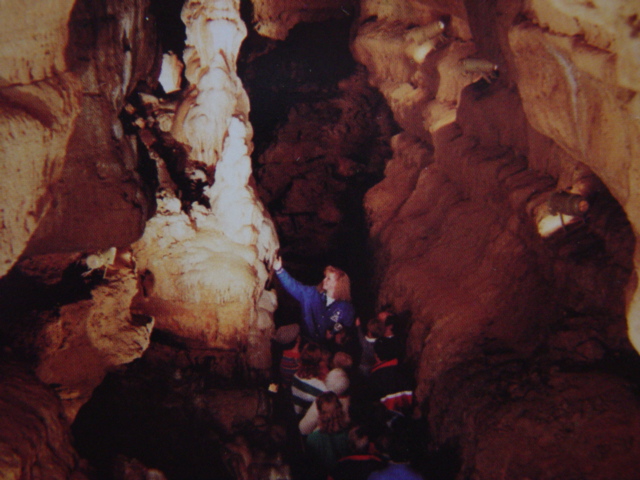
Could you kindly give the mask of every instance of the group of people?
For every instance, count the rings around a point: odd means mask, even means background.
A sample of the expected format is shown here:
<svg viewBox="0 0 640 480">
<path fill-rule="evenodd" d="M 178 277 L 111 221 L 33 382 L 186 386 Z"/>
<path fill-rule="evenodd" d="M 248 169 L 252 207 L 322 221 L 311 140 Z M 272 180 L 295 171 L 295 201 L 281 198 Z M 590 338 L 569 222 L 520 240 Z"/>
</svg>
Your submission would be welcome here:
<svg viewBox="0 0 640 480">
<path fill-rule="evenodd" d="M 278 256 L 273 265 L 282 287 L 301 305 L 302 321 L 279 326 L 273 339 L 279 350 L 278 389 L 280 395 L 290 406 L 308 468 L 305 477 L 320 480 L 354 480 L 423 479 L 410 461 L 412 451 L 410 438 L 414 413 L 413 382 L 404 365 L 404 344 L 402 332 L 398 331 L 398 316 L 386 308 L 365 323 L 360 321 L 351 302 L 349 277 L 343 270 L 330 266 L 326 267 L 323 281 L 317 286 L 301 284 L 283 268 L 282 261 Z"/>
</svg>

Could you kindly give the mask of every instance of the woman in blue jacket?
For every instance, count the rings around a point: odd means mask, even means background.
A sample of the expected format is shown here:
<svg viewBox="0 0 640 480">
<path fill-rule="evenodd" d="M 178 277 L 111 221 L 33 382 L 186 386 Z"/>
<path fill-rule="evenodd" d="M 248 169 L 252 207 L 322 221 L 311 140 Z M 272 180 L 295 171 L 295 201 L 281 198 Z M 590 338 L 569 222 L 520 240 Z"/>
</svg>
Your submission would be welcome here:
<svg viewBox="0 0 640 480">
<path fill-rule="evenodd" d="M 284 289 L 292 295 L 300 304 L 302 308 L 303 320 L 302 328 L 304 336 L 313 341 L 324 343 L 336 333 L 344 328 L 352 329 L 354 325 L 354 308 L 351 302 L 350 283 L 348 275 L 343 271 L 330 265 L 325 268 L 323 281 L 317 286 L 304 285 L 293 278 L 282 266 L 282 259 L 278 255 L 273 264 L 276 274 Z"/>
</svg>

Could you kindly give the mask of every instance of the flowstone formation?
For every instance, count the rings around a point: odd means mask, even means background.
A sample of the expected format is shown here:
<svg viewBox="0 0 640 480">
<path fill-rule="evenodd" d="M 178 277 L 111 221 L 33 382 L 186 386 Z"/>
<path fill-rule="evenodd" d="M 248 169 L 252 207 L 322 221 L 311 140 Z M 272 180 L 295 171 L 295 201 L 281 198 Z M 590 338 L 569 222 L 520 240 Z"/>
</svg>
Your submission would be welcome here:
<svg viewBox="0 0 640 480">
<path fill-rule="evenodd" d="M 194 348 L 218 350 L 222 356 L 221 364 L 229 376 L 235 373 L 235 365 L 244 364 L 249 371 L 263 376 L 270 367 L 270 339 L 273 328 L 271 318 L 277 304 L 274 293 L 265 290 L 270 265 L 278 244 L 274 226 L 251 186 L 251 165 L 250 156 L 252 130 L 248 121 L 249 105 L 247 96 L 235 71 L 238 52 L 247 30 L 239 15 L 239 1 L 207 3 L 188 2 L 183 6 L 182 17 L 186 27 L 186 45 L 183 55 L 188 92 L 176 109 L 167 132 L 162 131 L 162 124 L 152 114 L 148 119 L 155 127 L 146 131 L 147 146 L 157 161 L 161 179 L 158 195 L 158 213 L 148 222 L 144 235 L 133 247 L 138 268 L 147 274 L 149 286 L 134 307 L 136 311 L 153 316 L 159 329 L 172 333 Z M 190 199 L 184 191 L 182 200 L 177 197 L 178 190 L 153 136 L 161 139 L 164 132 L 171 134 L 183 156 L 178 167 L 173 166 L 173 178 L 180 177 L 199 188 Z"/>
</svg>

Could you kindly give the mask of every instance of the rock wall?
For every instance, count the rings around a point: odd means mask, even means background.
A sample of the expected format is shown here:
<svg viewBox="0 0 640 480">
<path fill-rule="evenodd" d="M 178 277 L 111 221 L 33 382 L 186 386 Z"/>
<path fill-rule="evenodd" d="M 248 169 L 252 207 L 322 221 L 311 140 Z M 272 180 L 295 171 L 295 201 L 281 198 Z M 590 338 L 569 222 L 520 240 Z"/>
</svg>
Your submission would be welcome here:
<svg viewBox="0 0 640 480">
<path fill-rule="evenodd" d="M 140 0 L 123 5 L 116 2 L 88 1 L 75 3 L 68 20 L 68 40 L 63 42 L 68 74 L 81 81 L 82 91 L 79 113 L 66 149 L 64 165 L 59 181 L 52 183 L 49 188 L 55 206 L 42 219 L 24 252 L 26 256 L 62 252 L 88 252 L 116 247 L 126 247 L 141 235 L 146 221 L 153 213 L 153 191 L 140 174 L 143 160 L 139 159 L 135 138 L 127 133 L 119 116 L 127 98 L 142 81 L 152 83 L 158 59 L 154 26 L 148 16 L 149 4 L 148 0 Z"/>
<path fill-rule="evenodd" d="M 2 261 L 0 285 L 2 356 L 24 362 L 58 395 L 65 417 L 60 424 L 71 423 L 107 373 L 141 357 L 150 344 L 154 328 L 170 335 L 177 348 L 195 349 L 200 356 L 219 356 L 215 368 L 220 376 L 264 377 L 271 366 L 270 344 L 276 300 L 274 292 L 265 290 L 271 261 L 278 245 L 273 224 L 254 191 L 251 178 L 252 129 L 248 121 L 249 103 L 235 71 L 238 52 L 246 31 L 239 13 L 239 2 L 186 2 L 182 16 L 188 36 L 182 59 L 185 70 L 185 90 L 169 95 L 158 83 L 162 56 L 149 1 L 109 2 L 87 0 L 76 2 L 34 2 L 26 6 L 4 5 L 0 53 L 3 83 L 0 87 L 0 123 L 2 223 L 0 238 Z M 26 468 L 32 460 L 29 452 L 8 459 L 24 478 L 45 478 Z M 10 453 L 12 439 L 4 437 L 1 458 Z M 26 440 L 37 447 L 44 439 L 34 434 Z M 4 388 L 12 378 L 2 378 Z"/>
<path fill-rule="evenodd" d="M 62 306 L 37 332 L 33 348 L 38 351 L 37 366 L 35 370 L 37 377 L 48 385 L 52 385 L 62 401 L 66 416 L 71 424 L 81 407 L 90 399 L 94 389 L 101 383 L 106 373 L 141 357 L 149 345 L 154 322 L 150 316 L 132 315 L 131 310 L 122 307 L 131 304 L 132 300 L 138 293 L 138 280 L 136 270 L 122 263 L 110 267 L 108 282 L 101 282 L 91 288 L 90 298 L 75 301 Z M 42 268 L 42 259 L 38 260 L 38 268 Z"/>
<path fill-rule="evenodd" d="M 135 354 L 122 352 L 100 344 L 100 336 L 117 337 L 118 327 L 126 331 L 133 318 L 126 307 L 137 292 L 137 278 L 132 265 L 124 268 L 131 275 L 112 277 L 112 285 L 105 289 L 97 288 L 91 300 L 68 307 L 58 307 L 87 297 L 74 298 L 66 278 L 72 274 L 82 284 L 82 269 L 99 269 L 101 276 L 105 268 L 114 266 L 116 246 L 123 247 L 139 237 L 153 208 L 148 186 L 141 180 L 135 139 L 126 134 L 118 116 L 126 98 L 141 81 L 151 78 L 156 59 L 156 49 L 153 28 L 146 15 L 149 2 L 141 1 L 122 6 L 113 2 L 80 2 L 61 5 L 51 2 L 37 2 L 25 9 L 18 5 L 7 6 L 3 67 L 10 68 L 3 76 L 10 81 L 2 87 L 3 121 L 7 129 L 1 145 L 8 150 L 1 164 L 12 187 L 2 193 L 4 211 L 14 220 L 5 222 L 1 233 L 12 239 L 13 245 L 3 245 L 2 251 L 7 257 L 3 274 L 21 257 L 19 264 L 3 278 L 4 334 L 12 324 L 10 336 L 35 338 L 34 349 L 28 349 L 38 359 L 40 378 L 61 388 L 70 420 L 110 367 L 129 362 L 141 354 L 149 340 L 149 330 L 144 333 Z M 96 348 L 114 361 L 78 361 L 80 351 L 68 353 L 80 344 Z M 54 301 L 44 293 L 47 285 L 58 285 L 63 296 Z M 13 280 L 19 282 L 28 278 L 33 280 L 30 288 L 6 288 Z M 11 211 L 13 202 L 28 210 Z M 110 326 L 103 320 L 112 316 L 116 322 Z M 17 231 L 12 225 L 16 220 L 22 229 Z M 12 33 L 16 25 L 27 25 Z M 17 334 L 21 323 L 25 333 Z M 86 336 L 99 335 L 89 342 Z M 78 344 L 77 335 L 84 338 Z"/>
<path fill-rule="evenodd" d="M 408 353 L 417 370 L 417 395 L 430 426 L 435 449 L 454 444 L 463 463 L 458 478 L 634 478 L 638 466 L 637 401 L 630 392 L 638 356 L 627 341 L 639 344 L 638 239 L 638 177 L 638 6 L 621 0 L 580 4 L 562 0 L 416 1 L 363 1 L 358 6 L 341 2 L 255 2 L 252 10 L 257 32 L 281 41 L 296 23 L 356 15 L 351 51 L 387 102 L 402 132 L 394 136 L 384 181 L 369 192 L 366 202 L 379 269 L 379 301 L 413 313 Z M 215 368 L 228 377 L 238 370 L 260 376 L 270 367 L 269 344 L 276 295 L 265 288 L 278 242 L 273 223 L 254 192 L 250 162 L 252 130 L 247 96 L 235 72 L 239 48 L 246 34 L 238 1 L 186 2 L 181 15 L 186 28 L 183 86 L 173 96 L 157 88 L 160 60 L 147 2 L 4 2 L 0 39 L 0 150 L 2 337 L 12 340 L 3 355 L 25 354 L 47 389 L 34 380 L 34 389 L 57 392 L 62 404 L 46 393 L 37 405 L 61 423 L 54 436 L 34 427 L 23 445 L 37 446 L 14 454 L 12 436 L 2 440 L 2 461 L 23 478 L 65 478 L 77 462 L 66 445 L 64 428 L 106 373 L 144 354 L 154 328 L 169 334 L 176 346 L 220 359 Z M 582 194 L 590 204 L 587 216 L 551 211 L 558 193 Z M 354 166 L 341 149 L 321 163 L 341 175 Z M 33 421 L 32 396 L 8 401 L 25 423 Z M 317 217 L 332 225 L 342 212 L 320 205 Z M 14 392 L 11 382 L 23 382 L 21 372 L 3 376 L 3 393 Z M 34 459 L 45 454 L 55 472 L 42 475 Z M 340 85 L 343 91 L 365 91 L 356 77 Z M 263 159 L 267 165 L 280 156 L 274 146 Z M 337 100 L 337 110 L 348 111 L 355 103 Z M 341 131 L 328 131 L 321 139 L 343 138 Z M 303 194 L 284 203 L 293 211 Z M 291 126 L 281 129 L 282 136 L 302 131 Z M 380 131 L 388 136 L 389 123 L 381 122 Z M 374 98 L 367 89 L 361 101 Z"/>
<path fill-rule="evenodd" d="M 17 365 L 3 364 L 1 368 L 2 384 L 0 391 L 0 405 L 2 409 L 0 443 L 0 470 L 4 478 L 54 479 L 61 480 L 71 478 L 78 462 L 78 457 L 70 443 L 70 431 L 60 405 L 59 399 L 53 391 L 45 386 L 29 371 Z M 78 480 L 84 477 L 76 476 Z"/>
<path fill-rule="evenodd" d="M 19 23 L 23 12 L 16 7 L 7 21 L 4 51 L 7 84 L 3 88 L 6 157 L 2 164 L 12 182 L 3 188 L 3 198 L 17 200 L 2 207 L 6 216 L 4 274 L 21 254 L 28 265 L 17 270 L 16 276 L 27 275 L 49 284 L 61 281 L 65 269 L 46 255 L 68 252 L 68 268 L 79 276 L 76 266 L 85 267 L 88 275 L 101 274 L 116 289 L 128 292 L 123 296 L 108 294 L 120 300 L 124 315 L 132 318 L 128 308 L 133 302 L 135 315 L 154 318 L 156 325 L 202 347 L 239 352 L 251 351 L 247 361 L 251 369 L 264 371 L 269 368 L 270 315 L 276 307 L 274 293 L 264 292 L 270 260 L 278 246 L 274 228 L 250 184 L 251 127 L 248 122 L 249 101 L 235 72 L 238 51 L 247 31 L 239 15 L 239 2 L 187 3 L 182 11 L 188 39 L 183 55 L 187 86 L 175 96 L 184 100 L 145 114 L 142 119 L 133 104 L 141 105 L 136 88 L 159 106 L 159 99 L 149 93 L 158 88 L 161 56 L 147 0 L 123 5 L 89 1 L 70 4 L 40 25 L 36 19 L 48 11 L 49 3 L 33 13 L 33 28 L 19 30 L 12 41 L 10 27 Z M 107 274 L 121 254 L 126 255 L 135 284 L 120 288 L 124 278 Z M 42 45 L 43 55 L 20 59 L 31 46 Z M 20 157 L 28 157 L 34 166 L 25 169 Z M 26 128 L 31 116 L 41 129 Z M 189 191 L 189 184 L 199 183 L 198 195 Z M 96 282 L 92 284 L 94 298 L 100 296 Z M 174 151 L 184 154 L 177 166 Z M 143 139 L 156 139 L 155 149 Z M 43 140 L 33 141 L 29 135 L 43 136 Z M 140 285 L 136 284 L 138 271 L 143 274 Z M 163 132 L 160 124 L 170 126 Z"/>
<path fill-rule="evenodd" d="M 329 0 L 316 0 L 311 2 L 298 0 L 271 0 L 252 2 L 252 21 L 257 32 L 262 36 L 278 40 L 285 40 L 291 28 L 300 23 L 307 22 L 319 22 L 330 19 L 344 18 L 352 15 L 358 4 L 352 0 L 347 1 Z"/>
<path fill-rule="evenodd" d="M 26 6 L 18 2 L 9 2 L 4 6 L 1 24 L 3 33 L 0 39 L 0 75 L 3 79 L 0 94 L 3 107 L 0 117 L 0 145 L 2 156 L 0 195 L 2 199 L 2 228 L 0 232 L 1 258 L 0 275 L 4 275 L 16 261 L 40 222 L 52 205 L 50 186 L 61 177 L 67 143 L 80 110 L 79 103 L 81 85 L 74 76 L 66 73 L 65 48 L 68 37 L 67 24 L 74 1 L 59 2 L 37 1 Z"/>
<path fill-rule="evenodd" d="M 637 54 L 640 44 L 637 34 L 638 22 L 638 6 L 627 2 L 599 2 L 593 5 L 573 5 L 569 2 L 532 2 L 529 16 L 508 32 L 508 42 L 511 49 L 518 83 L 527 117 L 535 129 L 550 137 L 575 159 L 588 165 L 604 182 L 623 207 L 637 235 L 639 223 L 637 189 L 639 179 L 634 160 L 638 157 L 639 143 L 638 93 L 640 86 Z M 640 349 L 640 292 L 635 279 L 629 286 L 630 300 L 627 307 L 630 337 L 636 349 Z M 637 247 L 634 261 L 636 271 L 640 262 Z M 530 53 L 533 49 L 536 53 L 533 62 Z"/>
<path fill-rule="evenodd" d="M 571 475 L 588 478 L 633 478 L 637 453 L 633 444 L 619 439 L 636 438 L 635 418 L 606 403 L 613 398 L 631 412 L 638 407 L 633 397 L 624 398 L 629 379 L 625 362 L 638 363 L 628 338 L 634 341 L 636 276 L 634 264 L 637 224 L 632 190 L 637 182 L 632 164 L 638 145 L 637 122 L 632 115 L 637 88 L 625 66 L 625 52 L 637 47 L 630 6 L 622 2 L 575 8 L 560 2 L 362 2 L 353 48 L 354 57 L 368 67 L 371 82 L 382 91 L 403 131 L 393 139 L 394 156 L 387 164 L 384 180 L 367 193 L 366 204 L 379 270 L 379 304 L 391 303 L 398 310 L 410 311 L 413 319 L 408 341 L 409 357 L 417 369 L 417 395 L 433 434 L 435 450 L 452 445 L 459 451 L 462 466 L 457 478 L 555 478 Z M 588 216 L 560 215 L 552 209 L 552 198 L 578 192 L 589 200 Z M 603 453 L 599 448 L 614 437 L 626 445 Z M 536 435 L 536 428 L 554 433 Z M 599 374 L 605 363 L 608 374 Z"/>
</svg>

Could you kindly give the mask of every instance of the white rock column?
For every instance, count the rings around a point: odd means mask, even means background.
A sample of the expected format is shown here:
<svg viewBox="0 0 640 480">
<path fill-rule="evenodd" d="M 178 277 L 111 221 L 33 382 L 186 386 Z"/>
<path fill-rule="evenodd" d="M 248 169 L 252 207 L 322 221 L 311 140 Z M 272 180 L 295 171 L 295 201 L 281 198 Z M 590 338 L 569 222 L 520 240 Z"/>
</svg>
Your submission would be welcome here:
<svg viewBox="0 0 640 480">
<path fill-rule="evenodd" d="M 210 173 L 215 171 L 213 184 L 204 190 L 211 208 L 197 202 L 185 210 L 169 188 L 162 191 L 158 198 L 158 214 L 148 222 L 144 237 L 133 247 L 140 271 L 148 270 L 153 277 L 153 289 L 139 302 L 138 309 L 154 317 L 157 326 L 201 347 L 225 351 L 241 360 L 250 370 L 264 370 L 270 367 L 270 339 L 273 328 L 272 315 L 276 305 L 274 296 L 265 291 L 270 266 L 278 244 L 274 225 L 251 186 L 251 161 L 250 157 L 252 129 L 248 121 L 249 105 L 247 95 L 236 73 L 236 59 L 247 30 L 239 15 L 239 0 L 203 1 L 188 0 L 183 7 L 182 18 L 186 26 L 187 39 L 183 59 L 186 77 L 195 91 L 189 101 L 188 111 L 175 116 L 172 132 L 189 152 L 187 171 L 194 178 L 210 178 Z"/>
</svg>

